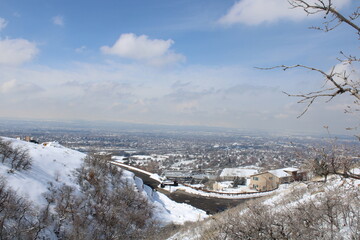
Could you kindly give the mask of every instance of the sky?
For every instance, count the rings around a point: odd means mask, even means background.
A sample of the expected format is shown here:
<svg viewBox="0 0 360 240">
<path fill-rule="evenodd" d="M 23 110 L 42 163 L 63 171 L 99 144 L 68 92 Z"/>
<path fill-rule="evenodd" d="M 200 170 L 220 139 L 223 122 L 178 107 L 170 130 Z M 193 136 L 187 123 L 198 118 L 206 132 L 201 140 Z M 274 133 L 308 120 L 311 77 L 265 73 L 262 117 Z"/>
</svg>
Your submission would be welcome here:
<svg viewBox="0 0 360 240">
<path fill-rule="evenodd" d="M 325 125 L 334 133 L 343 133 L 345 128 L 359 124 L 356 116 L 344 113 L 344 108 L 353 102 L 351 98 L 344 96 L 327 103 L 323 101 L 316 102 L 304 116 L 297 118 L 307 106 L 296 103 L 299 99 L 287 96 L 283 92 L 295 94 L 318 90 L 325 84 L 320 75 L 299 69 L 287 70 L 260 70 L 256 68 L 298 64 L 312 66 L 328 71 L 338 63 L 339 51 L 354 55 L 359 51 L 358 36 L 350 27 L 343 25 L 328 33 L 308 28 L 312 26 L 321 26 L 324 19 L 322 15 L 309 16 L 299 9 L 291 9 L 287 0 L 151 0 L 76 0 L 0 0 L 0 118 L 52 120 L 99 120 L 135 123 L 195 126 L 210 126 L 275 131 L 322 132 Z M 354 0 L 336 0 L 335 7 L 346 16 L 359 5 Z"/>
</svg>

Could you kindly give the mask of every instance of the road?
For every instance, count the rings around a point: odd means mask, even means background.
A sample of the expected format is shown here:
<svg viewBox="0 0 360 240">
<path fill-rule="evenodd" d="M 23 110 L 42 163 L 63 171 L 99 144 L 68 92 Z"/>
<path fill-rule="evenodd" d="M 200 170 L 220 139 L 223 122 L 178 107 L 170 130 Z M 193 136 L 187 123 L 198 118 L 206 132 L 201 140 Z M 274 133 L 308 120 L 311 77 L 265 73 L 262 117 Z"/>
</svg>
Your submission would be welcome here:
<svg viewBox="0 0 360 240">
<path fill-rule="evenodd" d="M 195 207 L 203 210 L 210 214 L 214 214 L 225 210 L 229 208 L 234 207 L 247 201 L 253 198 L 245 199 L 232 199 L 224 198 L 208 197 L 200 195 L 189 193 L 182 190 L 178 190 L 174 192 L 170 192 L 166 190 L 162 189 L 156 189 L 160 192 L 164 194 L 174 201 L 181 203 L 186 203 Z"/>
<path fill-rule="evenodd" d="M 243 199 L 208 197 L 179 190 L 172 192 L 165 189 L 159 187 L 160 183 L 157 179 L 151 178 L 152 173 L 147 172 L 127 165 L 115 162 L 111 162 L 111 163 L 134 173 L 134 175 L 142 179 L 145 184 L 158 191 L 164 194 L 172 200 L 181 203 L 186 203 L 195 207 L 203 210 L 210 214 L 212 214 L 223 211 L 231 207 L 234 207 L 247 201 L 254 198 Z"/>
<path fill-rule="evenodd" d="M 153 189 L 157 189 L 158 187 L 161 183 L 160 181 L 151 177 L 152 173 L 139 169 L 136 168 L 128 165 L 116 162 L 111 162 L 111 164 L 113 164 L 131 172 L 134 173 L 135 176 L 141 178 L 144 184 L 149 186 Z"/>
</svg>

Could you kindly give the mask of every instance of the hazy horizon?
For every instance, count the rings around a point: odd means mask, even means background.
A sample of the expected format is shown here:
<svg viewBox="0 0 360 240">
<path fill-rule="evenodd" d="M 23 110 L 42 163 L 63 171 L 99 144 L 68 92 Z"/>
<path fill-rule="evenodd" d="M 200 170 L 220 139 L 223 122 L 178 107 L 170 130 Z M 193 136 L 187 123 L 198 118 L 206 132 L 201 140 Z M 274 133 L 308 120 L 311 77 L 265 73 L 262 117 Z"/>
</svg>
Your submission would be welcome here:
<svg viewBox="0 0 360 240">
<path fill-rule="evenodd" d="M 3 132 L 11 131 L 15 128 L 20 131 L 29 130 L 30 132 L 36 128 L 39 131 L 44 130 L 57 129 L 61 131 L 68 129 L 89 131 L 121 133 L 165 133 L 163 134 L 174 133 L 199 134 L 203 133 L 210 134 L 219 135 L 223 134 L 231 136 L 232 135 L 270 136 L 274 137 L 279 136 L 284 137 L 288 136 L 291 137 L 300 136 L 332 138 L 342 137 L 351 138 L 355 135 L 353 131 L 347 131 L 344 133 L 337 133 L 329 131 L 323 127 L 317 131 L 305 131 L 282 129 L 275 130 L 263 129 L 248 129 L 234 128 L 218 127 L 199 125 L 177 125 L 155 124 L 137 123 L 109 121 L 73 120 L 63 120 L 27 119 L 0 118 L 0 127 Z"/>
</svg>

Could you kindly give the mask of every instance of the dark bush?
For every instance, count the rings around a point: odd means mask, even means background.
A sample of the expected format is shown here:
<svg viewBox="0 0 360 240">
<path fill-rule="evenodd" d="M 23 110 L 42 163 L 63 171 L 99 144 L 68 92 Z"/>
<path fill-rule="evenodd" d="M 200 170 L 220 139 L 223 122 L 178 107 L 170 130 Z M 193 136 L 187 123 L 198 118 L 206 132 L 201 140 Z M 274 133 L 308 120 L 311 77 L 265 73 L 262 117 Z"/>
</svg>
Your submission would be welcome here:
<svg viewBox="0 0 360 240">
<path fill-rule="evenodd" d="M 13 147 L 9 141 L 4 141 L 4 140 L 0 138 L 0 158 L 1 162 L 9 166 L 13 170 L 27 170 L 31 168 L 32 160 L 28 152 L 28 150 L 20 147 Z"/>
</svg>

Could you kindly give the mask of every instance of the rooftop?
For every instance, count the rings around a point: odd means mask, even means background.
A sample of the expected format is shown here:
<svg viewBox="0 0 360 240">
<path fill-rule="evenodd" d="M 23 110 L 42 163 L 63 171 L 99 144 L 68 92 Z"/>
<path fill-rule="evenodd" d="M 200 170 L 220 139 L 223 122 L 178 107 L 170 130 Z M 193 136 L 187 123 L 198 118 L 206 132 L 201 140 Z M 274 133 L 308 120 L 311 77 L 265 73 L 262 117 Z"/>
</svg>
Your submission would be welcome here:
<svg viewBox="0 0 360 240">
<path fill-rule="evenodd" d="M 258 170 L 254 169 L 238 168 L 224 168 L 221 172 L 220 177 L 233 176 L 243 177 L 247 177 L 258 173 Z"/>
</svg>

